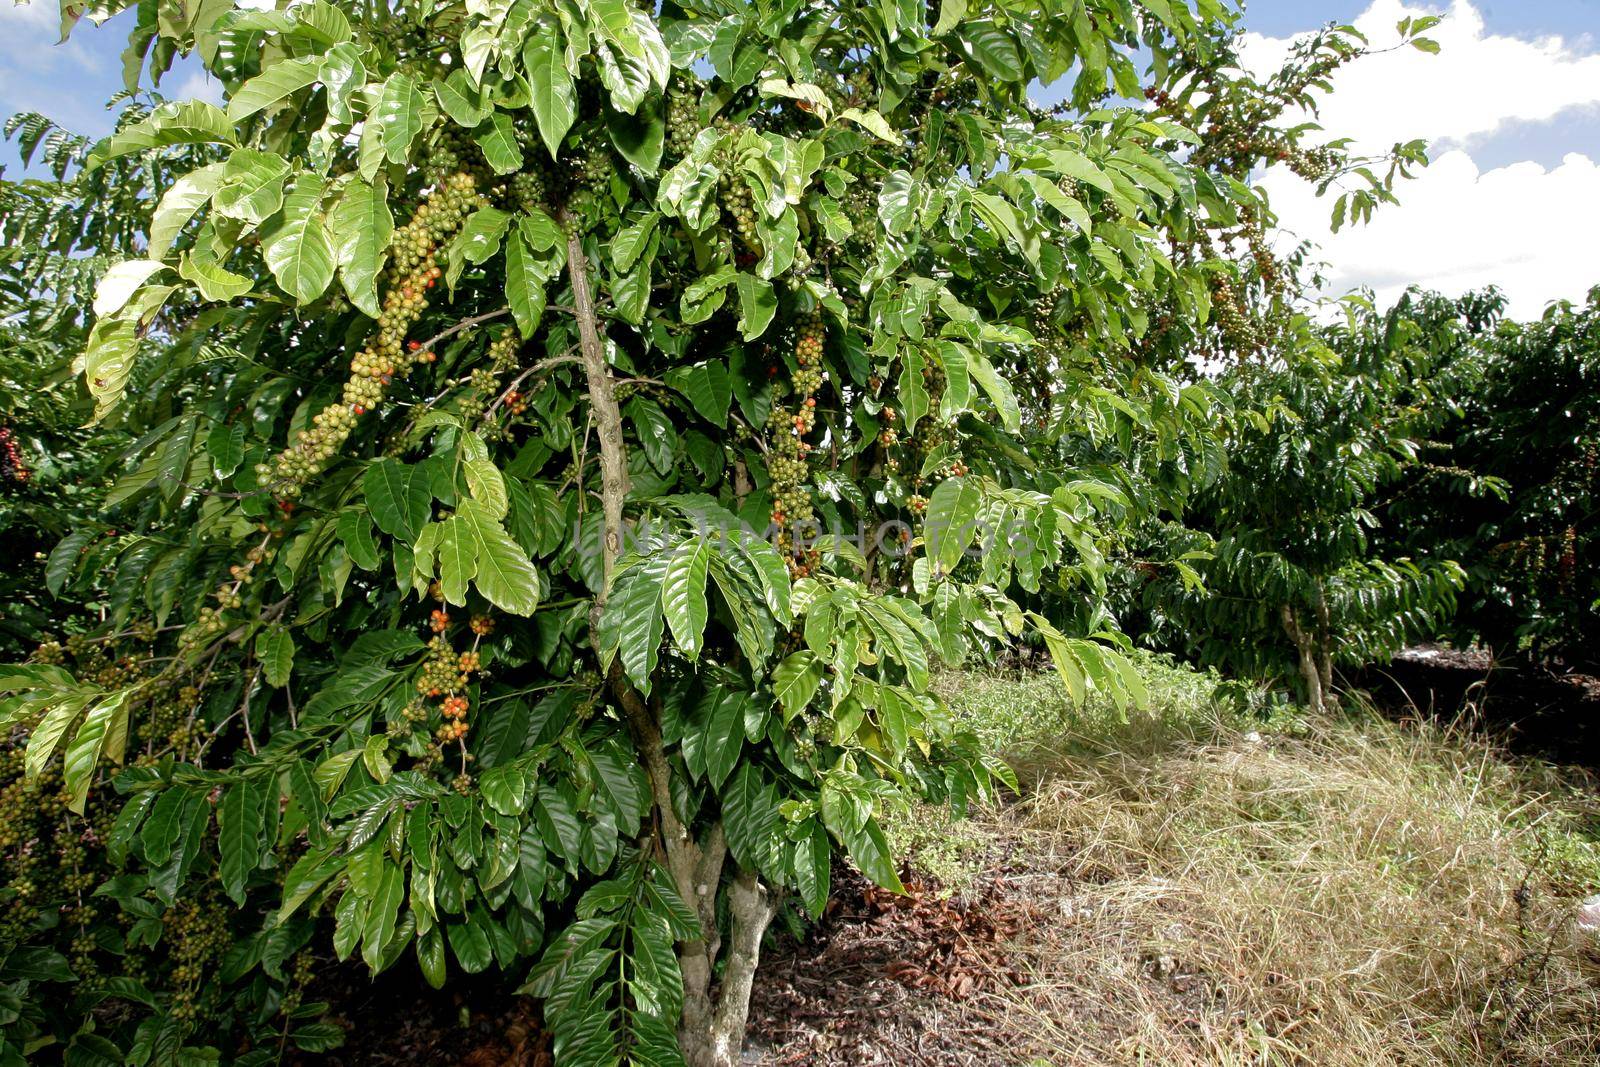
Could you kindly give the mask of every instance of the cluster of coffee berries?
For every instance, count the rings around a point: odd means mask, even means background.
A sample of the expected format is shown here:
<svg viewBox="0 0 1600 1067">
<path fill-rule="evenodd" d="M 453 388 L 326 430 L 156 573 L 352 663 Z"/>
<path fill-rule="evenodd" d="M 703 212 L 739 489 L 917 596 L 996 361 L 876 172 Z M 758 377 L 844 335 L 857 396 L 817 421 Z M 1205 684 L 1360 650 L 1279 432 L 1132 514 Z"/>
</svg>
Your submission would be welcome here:
<svg viewBox="0 0 1600 1067">
<path fill-rule="evenodd" d="M 1287 149 L 1279 158 L 1286 160 L 1289 167 L 1296 175 L 1309 181 L 1321 181 L 1337 173 L 1340 156 L 1333 150 L 1324 146 L 1307 150 L 1296 148 Z"/>
<path fill-rule="evenodd" d="M 215 608 L 205 606 L 200 608 L 195 621 L 179 635 L 178 642 L 180 652 L 187 654 L 207 646 L 227 629 L 227 619 Z"/>
<path fill-rule="evenodd" d="M 545 210 L 548 202 L 548 189 L 542 171 L 537 169 L 525 169 L 511 177 L 511 194 L 523 210 Z"/>
<path fill-rule="evenodd" d="M 898 417 L 894 408 L 885 406 L 882 410 L 881 414 L 885 424 L 880 430 L 878 436 L 878 443 L 886 449 L 892 447 L 899 442 L 899 434 L 894 425 Z"/>
<path fill-rule="evenodd" d="M 615 164 L 604 136 L 596 131 L 580 139 L 576 149 L 568 163 L 570 177 L 573 182 L 597 196 L 608 195 L 612 177 L 615 172 Z"/>
<path fill-rule="evenodd" d="M 9 426 L 0 428 L 0 477 L 8 478 L 19 483 L 26 483 L 32 475 L 22 457 L 18 448 L 13 430 Z"/>
<path fill-rule="evenodd" d="M 757 228 L 757 218 L 754 194 L 745 180 L 735 172 L 731 154 L 722 161 L 722 171 L 718 187 L 719 202 L 732 223 L 732 231 L 749 251 L 737 258 L 751 262 L 762 255 L 763 251 Z"/>
<path fill-rule="evenodd" d="M 442 632 L 441 619 L 447 626 L 448 618 L 443 611 L 434 611 L 433 626 L 437 633 L 429 642 L 428 655 L 423 663 L 416 682 L 416 689 L 422 699 L 409 705 L 404 712 L 408 735 L 410 725 L 423 723 L 430 717 L 425 700 L 440 699 L 438 710 L 440 722 L 432 735 L 439 749 L 452 742 L 461 742 L 469 732 L 468 715 L 470 703 L 464 692 L 469 686 L 472 676 L 482 670 L 482 659 L 476 648 L 457 653 Z"/>
<path fill-rule="evenodd" d="M 1211 279 L 1213 316 L 1228 347 L 1240 354 L 1254 353 L 1261 348 L 1263 340 L 1262 334 L 1245 309 L 1242 298 L 1232 280 L 1227 274 L 1217 273 Z"/>
<path fill-rule="evenodd" d="M 506 329 L 491 341 L 486 352 L 487 364 L 474 369 L 469 376 L 468 390 L 458 403 L 462 414 L 468 418 L 480 417 L 487 410 L 493 398 L 500 394 L 502 378 L 518 366 L 518 356 L 524 340 L 514 326 Z"/>
<path fill-rule="evenodd" d="M 697 100 L 698 94 L 694 87 L 694 82 L 687 73 L 681 72 L 675 74 L 667 94 L 666 153 L 669 158 L 680 158 L 688 153 L 700 129 Z"/>
<path fill-rule="evenodd" d="M 821 389 L 824 377 L 821 367 L 825 334 L 825 328 L 820 310 L 814 310 L 799 320 L 794 348 L 794 354 L 798 368 L 792 379 L 792 386 L 795 394 L 809 400 Z"/>
<path fill-rule="evenodd" d="M 304 992 L 315 975 L 316 962 L 309 950 L 303 950 L 295 956 L 291 965 L 287 970 L 290 984 L 282 999 L 280 1014 L 291 1019 L 299 1009 L 304 999 Z"/>
<path fill-rule="evenodd" d="M 1171 107 L 1173 99 L 1167 91 L 1156 86 L 1151 86 L 1146 88 L 1144 95 L 1147 100 L 1152 102 L 1157 110 L 1165 110 Z"/>
<path fill-rule="evenodd" d="M 257 475 L 280 497 L 292 497 L 332 459 L 363 415 L 378 409 L 393 378 L 406 374 L 416 362 L 431 362 L 434 354 L 415 342 L 407 346 L 406 335 L 427 308 L 426 293 L 441 276 L 437 250 L 461 225 L 468 214 L 486 203 L 472 174 L 460 171 L 447 175 L 406 225 L 396 230 L 390 244 L 391 261 L 386 273 L 387 287 L 375 337 L 351 360 L 351 375 L 345 384 L 342 401 L 318 411 L 311 427 L 298 433 L 293 444 L 269 463 L 258 466 Z"/>
<path fill-rule="evenodd" d="M 779 530 L 779 543 L 782 550 L 792 553 L 795 548 L 790 530 L 814 523 L 814 512 L 810 494 L 804 487 L 810 473 L 806 457 L 811 447 L 805 438 L 815 428 L 817 395 L 825 379 L 821 368 L 825 331 L 821 313 L 814 310 L 797 321 L 794 345 L 796 368 L 791 380 L 792 394 L 797 401 L 793 411 L 774 403 L 768 424 L 770 440 L 768 466 L 772 497 L 772 522 Z M 795 565 L 805 568 L 806 562 L 801 560 Z"/>
<path fill-rule="evenodd" d="M 101 803 L 98 792 L 91 792 L 84 815 L 69 812 L 62 788 L 61 760 L 59 756 L 31 778 L 24 773 L 29 722 L 21 729 L 0 740 L 0 952 L 9 952 L 21 942 L 37 944 L 50 937 L 56 950 L 63 951 L 87 989 L 100 985 L 94 962 L 99 949 L 90 929 L 100 911 L 92 890 L 114 873 L 98 845 L 110 834 L 116 815 L 115 805 Z M 40 919 L 48 918 L 49 934 L 41 926 Z"/>
<path fill-rule="evenodd" d="M 165 932 L 162 942 L 173 964 L 170 979 L 174 987 L 171 1013 L 179 1022 L 192 1023 L 200 1017 L 204 999 L 209 991 L 215 991 L 215 965 L 232 944 L 230 922 L 231 910 L 222 906 L 215 896 L 209 894 L 197 900 L 182 899 L 164 915 Z"/>
<path fill-rule="evenodd" d="M 1279 263 L 1268 242 L 1264 221 L 1254 209 L 1246 207 L 1240 210 L 1242 225 L 1240 235 L 1247 245 L 1257 274 L 1268 293 L 1277 296 L 1285 295 L 1286 289 Z"/>
<path fill-rule="evenodd" d="M 491 635 L 494 631 L 494 621 L 492 617 L 486 614 L 477 614 L 472 616 L 469 625 L 472 633 L 477 636 L 482 637 Z"/>
<path fill-rule="evenodd" d="M 478 668 L 476 653 L 465 653 L 458 655 L 442 635 L 437 635 L 429 641 L 427 658 L 424 662 L 416 684 L 417 692 L 426 697 L 439 697 L 454 693 L 466 687 L 470 671 Z"/>
</svg>

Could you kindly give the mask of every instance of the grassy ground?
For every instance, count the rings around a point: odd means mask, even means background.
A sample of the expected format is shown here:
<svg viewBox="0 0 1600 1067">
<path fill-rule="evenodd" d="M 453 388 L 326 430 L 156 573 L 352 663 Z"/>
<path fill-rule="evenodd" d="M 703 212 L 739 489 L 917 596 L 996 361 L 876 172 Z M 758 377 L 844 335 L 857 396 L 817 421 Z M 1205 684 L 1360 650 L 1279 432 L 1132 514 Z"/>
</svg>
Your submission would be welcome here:
<svg viewBox="0 0 1600 1067">
<path fill-rule="evenodd" d="M 1155 706 L 1124 721 L 1105 706 L 1072 710 L 1051 676 L 950 676 L 942 684 L 961 715 L 1003 747 L 1026 783 L 1022 798 L 960 824 L 926 811 L 901 820 L 895 835 L 913 867 L 928 873 L 954 901 L 1029 917 L 1005 945 L 1004 973 L 960 1000 L 908 995 L 866 1036 L 811 1044 L 816 1054 L 782 1062 L 1077 1065 L 1132 1064 L 1182 1065 L 1573 1064 L 1600 1062 L 1600 951 L 1575 931 L 1576 901 L 1600 890 L 1600 803 L 1591 780 L 1542 765 L 1510 761 L 1480 742 L 1417 723 L 1396 725 L 1366 713 L 1315 723 L 1282 711 L 1265 720 L 1212 702 L 1213 680 L 1151 660 L 1142 663 Z M 872 1001 L 873 991 L 856 986 L 848 995 L 858 1004 Z"/>
</svg>

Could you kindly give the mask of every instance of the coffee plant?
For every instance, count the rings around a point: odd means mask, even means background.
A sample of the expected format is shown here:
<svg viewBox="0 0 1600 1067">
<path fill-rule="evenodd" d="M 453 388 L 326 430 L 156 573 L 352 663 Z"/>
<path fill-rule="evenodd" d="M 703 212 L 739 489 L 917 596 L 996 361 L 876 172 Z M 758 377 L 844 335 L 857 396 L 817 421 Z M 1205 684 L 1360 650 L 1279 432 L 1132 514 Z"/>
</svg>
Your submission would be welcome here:
<svg viewBox="0 0 1600 1067">
<path fill-rule="evenodd" d="M 1229 423 L 1226 471 L 1195 494 L 1184 520 L 1146 536 L 1165 555 L 1190 562 L 1176 573 L 1148 572 L 1138 584 L 1149 633 L 1205 661 L 1251 677 L 1297 677 L 1301 695 L 1314 711 L 1331 702 L 1336 664 L 1357 665 L 1386 659 L 1414 638 L 1439 632 L 1451 614 L 1464 576 L 1459 564 L 1435 548 L 1416 557 L 1380 554 L 1375 545 L 1381 507 L 1421 465 L 1421 442 L 1452 381 L 1419 328 L 1399 309 L 1380 314 L 1360 297 L 1351 297 L 1344 324 L 1322 328 L 1298 318 L 1299 341 L 1284 360 L 1240 363 L 1226 371 L 1217 382 L 1238 408 Z M 1496 486 L 1483 482 L 1475 491 L 1492 492 Z"/>
<path fill-rule="evenodd" d="M 1584 304 L 1555 303 L 1537 320 L 1519 324 L 1504 318 L 1504 298 L 1493 291 L 1451 299 L 1429 294 L 1409 294 L 1394 312 L 1409 321 L 1450 379 L 1422 443 L 1421 462 L 1385 502 L 1381 540 L 1386 550 L 1411 553 L 1428 543 L 1462 561 L 1467 580 L 1448 634 L 1461 644 L 1477 642 L 1504 656 L 1523 656 L 1593 667 L 1600 624 L 1600 590 L 1595 562 L 1600 461 L 1600 292 L 1592 291 Z"/>
<path fill-rule="evenodd" d="M 115 478 L 44 565 L 63 609 L 26 661 L 2 669 L 6 822 L 1 1025 L 12 1058 L 52 1047 L 72 1059 L 258 1063 L 330 1049 L 343 1037 L 305 987 L 328 959 L 411 970 L 431 985 L 489 970 L 541 1001 L 559 1063 L 736 1064 L 763 933 L 781 907 L 821 913 L 839 859 L 897 889 L 882 816 L 916 797 L 962 808 L 1012 779 L 929 691 L 930 672 L 1028 633 L 1045 644 L 1075 698 L 1097 690 L 1125 708 L 1142 696 L 1104 603 L 1108 545 L 1157 484 L 1180 496 L 1213 478 L 1215 389 L 1177 386 L 1185 339 L 1231 328 L 1218 282 L 1251 269 L 1218 234 L 1269 219 L 1266 204 L 1203 148 L 1221 135 L 1188 126 L 1225 75 L 1237 17 L 1213 1 L 857 5 L 726 0 L 637 9 L 623 0 L 418 2 L 350 8 L 315 0 L 274 10 L 141 3 L 125 64 L 132 83 L 115 133 L 91 147 L 26 118 L 14 130 L 60 165 L 48 190 L 14 190 L 9 233 L 60 233 L 7 270 L 16 290 L 82 334 L 79 403 Z M 1064 445 L 1041 465 L 1027 451 L 1091 409 L 1127 449 L 1135 427 L 1163 441 L 1152 475 L 1119 485 Z M 224 104 L 163 100 L 147 90 L 181 53 L 196 58 L 224 88 Z M 1161 93 L 1193 81 L 1182 108 L 1148 111 L 1137 63 L 1149 57 Z M 1027 87 L 1071 76 L 1068 104 L 1035 108 Z"/>
</svg>

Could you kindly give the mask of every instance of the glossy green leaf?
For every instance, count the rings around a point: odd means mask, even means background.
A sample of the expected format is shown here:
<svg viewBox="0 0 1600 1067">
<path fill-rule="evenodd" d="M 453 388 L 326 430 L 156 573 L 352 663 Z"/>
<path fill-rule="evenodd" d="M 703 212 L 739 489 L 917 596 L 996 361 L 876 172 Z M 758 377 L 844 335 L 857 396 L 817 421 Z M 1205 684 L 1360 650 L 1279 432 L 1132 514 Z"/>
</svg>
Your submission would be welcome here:
<svg viewBox="0 0 1600 1067">
<path fill-rule="evenodd" d="M 571 77 L 565 65 L 559 31 L 552 19 L 545 18 L 537 24 L 524 46 L 523 59 L 524 67 L 532 88 L 532 107 L 541 135 L 553 159 L 559 154 L 561 143 L 576 117 L 576 93 Z"/>
<path fill-rule="evenodd" d="M 292 636 L 284 626 L 273 625 L 263 630 L 257 635 L 255 647 L 257 657 L 261 664 L 264 677 L 268 684 L 276 688 L 282 688 L 288 682 L 293 666 L 295 646 Z"/>
<path fill-rule="evenodd" d="M 387 259 L 387 249 L 394 230 L 393 216 L 388 204 L 386 189 L 382 184 L 355 179 L 345 186 L 327 218 L 343 290 L 353 303 L 371 318 L 379 315 L 377 280 Z"/>
<path fill-rule="evenodd" d="M 227 119 L 236 124 L 252 115 L 276 104 L 297 92 L 317 82 L 321 78 L 322 59 L 319 55 L 294 59 L 281 59 L 267 67 L 259 74 L 242 85 L 228 100 Z"/>
<path fill-rule="evenodd" d="M 321 295 L 332 281 L 334 272 L 334 246 L 321 210 L 321 202 L 325 187 L 324 180 L 309 173 L 303 173 L 296 177 L 291 191 L 285 196 L 283 208 L 275 223 L 264 231 L 262 241 L 263 255 L 279 286 L 301 304 L 309 303 Z"/>
<path fill-rule="evenodd" d="M 661 589 L 662 606 L 675 643 L 680 651 L 691 661 L 698 657 L 709 615 L 706 588 L 712 543 L 704 538 L 681 543 L 674 551 L 664 573 Z"/>
</svg>

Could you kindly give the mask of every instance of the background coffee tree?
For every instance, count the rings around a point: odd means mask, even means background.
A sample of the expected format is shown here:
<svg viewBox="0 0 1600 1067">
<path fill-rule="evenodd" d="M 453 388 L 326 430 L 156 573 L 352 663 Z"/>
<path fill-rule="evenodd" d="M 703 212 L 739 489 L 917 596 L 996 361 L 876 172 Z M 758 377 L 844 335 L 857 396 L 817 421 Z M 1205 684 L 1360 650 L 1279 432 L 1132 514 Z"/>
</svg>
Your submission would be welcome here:
<svg viewBox="0 0 1600 1067">
<path fill-rule="evenodd" d="M 1300 338 L 1285 361 L 1237 363 L 1217 380 L 1239 408 L 1230 423 L 1225 471 L 1194 495 L 1184 521 L 1146 530 L 1153 551 L 1192 559 L 1177 575 L 1159 571 L 1140 576 L 1136 596 L 1147 617 L 1140 630 L 1151 639 L 1248 677 L 1297 677 L 1301 697 L 1316 711 L 1332 699 L 1335 667 L 1383 661 L 1415 638 L 1443 632 L 1465 575 L 1446 547 L 1428 540 L 1417 557 L 1382 551 L 1380 513 L 1423 467 L 1422 446 L 1460 382 L 1437 345 L 1401 307 L 1381 313 L 1360 297 L 1352 297 L 1344 324 L 1319 328 L 1299 317 Z M 1502 487 L 1490 479 L 1472 479 L 1461 491 L 1491 495 Z"/>
<path fill-rule="evenodd" d="M 339 1040 L 305 989 L 323 955 L 418 969 L 429 983 L 492 968 L 541 998 L 562 1062 L 734 1063 L 763 931 L 782 902 L 820 911 L 836 852 L 884 885 L 898 884 L 879 817 L 914 794 L 961 806 L 1007 776 L 926 692 L 931 665 L 1031 629 L 1047 643 L 1070 690 L 1137 699 L 1137 679 L 1104 639 L 1110 618 L 1087 607 L 1067 632 L 1009 598 L 1051 582 L 1094 602 L 1118 501 L 1092 476 L 1032 477 L 1016 370 L 1060 370 L 1087 320 L 1115 350 L 1131 351 L 1166 324 L 1209 321 L 1232 255 L 1197 235 L 1265 212 L 1246 185 L 1192 159 L 1205 136 L 1145 107 L 1136 56 L 1154 55 L 1158 76 L 1223 61 L 1233 18 L 1214 4 L 943 5 L 669 4 L 655 14 L 614 0 L 519 1 L 348 10 L 317 1 L 278 11 L 141 6 L 126 68 L 158 77 L 179 51 L 197 55 L 224 86 L 226 102 L 135 103 L 59 193 L 70 202 L 108 180 L 154 209 L 114 212 L 121 258 L 98 273 L 89 316 L 72 288 L 43 286 L 87 332 L 78 366 L 99 434 L 127 434 L 126 459 L 103 504 L 116 536 L 74 531 L 46 567 L 67 599 L 130 589 L 2 675 L 15 747 L 5 799 L 27 841 L 11 842 L 5 946 L 13 1049 L 51 1043 L 146 1064 L 222 1054 L 250 1063 Z M 1047 112 L 1027 103 L 1027 86 L 1072 77 L 1070 104 Z"/>
<path fill-rule="evenodd" d="M 1538 319 L 1520 324 L 1504 318 L 1505 298 L 1493 290 L 1452 299 L 1429 293 L 1410 293 L 1396 309 L 1433 353 L 1441 378 L 1446 378 L 1445 403 L 1434 405 L 1418 464 L 1384 501 L 1380 538 L 1387 551 L 1416 552 L 1425 541 L 1460 560 L 1466 572 L 1465 587 L 1448 635 L 1462 645 L 1478 642 L 1500 656 L 1591 666 L 1600 600 L 1594 557 L 1600 463 L 1600 361 L 1597 357 L 1599 295 L 1592 291 L 1584 304 L 1556 302 Z"/>
</svg>

